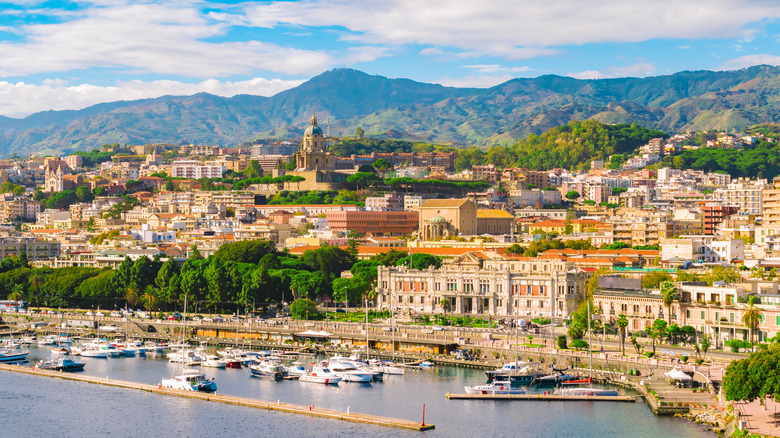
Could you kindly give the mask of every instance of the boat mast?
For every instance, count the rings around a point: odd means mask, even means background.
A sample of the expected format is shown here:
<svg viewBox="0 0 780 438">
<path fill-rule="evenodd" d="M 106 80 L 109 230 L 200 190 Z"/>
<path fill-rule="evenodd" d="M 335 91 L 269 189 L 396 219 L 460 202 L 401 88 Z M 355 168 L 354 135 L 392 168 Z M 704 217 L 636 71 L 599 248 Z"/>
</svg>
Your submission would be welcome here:
<svg viewBox="0 0 780 438">
<path fill-rule="evenodd" d="M 369 341 L 368 320 L 368 298 L 365 298 L 365 317 L 366 345 L 366 361 L 370 360 L 369 359 Z"/>
<path fill-rule="evenodd" d="M 550 286 L 550 299 L 551 305 L 550 310 L 551 308 L 550 321 L 550 366 L 553 374 L 555 370 L 554 365 L 553 351 L 554 325 L 554 289 Z"/>
<path fill-rule="evenodd" d="M 590 387 L 592 388 L 593 367 L 592 352 L 592 339 L 591 322 L 590 301 L 587 302 L 588 320 L 589 343 L 590 359 Z"/>
</svg>

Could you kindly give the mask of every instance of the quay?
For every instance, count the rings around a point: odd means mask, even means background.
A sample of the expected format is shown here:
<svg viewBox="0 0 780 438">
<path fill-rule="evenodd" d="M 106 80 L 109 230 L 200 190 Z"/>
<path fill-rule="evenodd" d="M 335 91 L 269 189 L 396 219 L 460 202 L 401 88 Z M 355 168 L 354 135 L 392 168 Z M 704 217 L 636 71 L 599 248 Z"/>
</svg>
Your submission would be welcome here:
<svg viewBox="0 0 780 438">
<path fill-rule="evenodd" d="M 50 377 L 114 387 L 139 390 L 161 395 L 181 397 L 255 408 L 338 420 L 418 431 L 432 430 L 436 425 L 415 422 L 407 420 L 362 413 L 346 412 L 331 409 L 278 402 L 273 402 L 250 398 L 212 393 L 193 392 L 162 388 L 158 386 L 133 382 L 38 369 L 17 365 L 0 364 L 0 371 L 18 372 L 30 375 Z"/>
<path fill-rule="evenodd" d="M 535 401 L 593 401 L 616 402 L 636 402 L 636 396 L 566 396 L 550 394 L 472 394 L 449 393 L 445 394 L 446 399 L 459 400 L 512 400 Z"/>
</svg>

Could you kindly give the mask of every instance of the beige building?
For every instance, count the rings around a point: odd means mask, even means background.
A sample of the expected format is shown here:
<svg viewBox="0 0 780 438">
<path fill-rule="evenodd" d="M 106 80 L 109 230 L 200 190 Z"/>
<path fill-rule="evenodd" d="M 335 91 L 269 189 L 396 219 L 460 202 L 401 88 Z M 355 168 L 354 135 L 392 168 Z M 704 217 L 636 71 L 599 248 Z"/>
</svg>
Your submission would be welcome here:
<svg viewBox="0 0 780 438">
<path fill-rule="evenodd" d="M 468 252 L 462 255 L 446 260 L 440 269 L 413 270 L 406 267 L 379 266 L 378 270 L 377 293 L 377 308 L 432 313 L 443 313 L 442 300 L 446 298 L 450 305 L 449 312 L 456 314 L 468 314 L 498 317 L 516 316 L 523 317 L 550 317 L 552 312 L 556 318 L 567 318 L 584 298 L 590 273 L 576 268 L 572 262 L 531 258 L 487 258 Z"/>
<path fill-rule="evenodd" d="M 475 204 L 471 201 L 467 199 L 428 199 L 419 208 L 420 231 L 424 231 L 425 226 L 431 222 L 441 222 L 440 218 L 445 222 L 451 224 L 457 234 L 466 235 L 477 235 L 477 209 Z"/>
<path fill-rule="evenodd" d="M 763 207 L 762 205 L 763 221 L 763 227 L 766 232 L 766 236 L 771 236 L 780 234 L 780 177 L 775 177 L 771 185 L 764 188 L 762 195 Z"/>
<path fill-rule="evenodd" d="M 514 223 L 514 216 L 504 210 L 494 209 L 479 209 L 477 212 L 477 235 L 490 234 L 497 235 L 510 234 Z"/>
</svg>

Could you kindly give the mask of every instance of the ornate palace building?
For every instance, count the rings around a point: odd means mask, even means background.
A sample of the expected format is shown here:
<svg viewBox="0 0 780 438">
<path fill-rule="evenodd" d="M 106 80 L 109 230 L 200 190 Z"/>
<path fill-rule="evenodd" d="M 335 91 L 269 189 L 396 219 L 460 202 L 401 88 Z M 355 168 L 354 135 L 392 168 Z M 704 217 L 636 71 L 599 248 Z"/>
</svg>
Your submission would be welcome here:
<svg viewBox="0 0 780 438">
<path fill-rule="evenodd" d="M 379 266 L 378 271 L 378 308 L 431 313 L 444 313 L 441 303 L 446 297 L 450 305 L 449 313 L 499 317 L 511 317 L 516 316 L 521 318 L 550 317 L 553 306 L 555 318 L 568 318 L 585 296 L 591 273 L 578 268 L 571 262 L 555 260 L 519 257 L 510 258 L 491 252 L 468 253 L 445 261 L 440 269 L 415 270 L 404 267 Z"/>
</svg>

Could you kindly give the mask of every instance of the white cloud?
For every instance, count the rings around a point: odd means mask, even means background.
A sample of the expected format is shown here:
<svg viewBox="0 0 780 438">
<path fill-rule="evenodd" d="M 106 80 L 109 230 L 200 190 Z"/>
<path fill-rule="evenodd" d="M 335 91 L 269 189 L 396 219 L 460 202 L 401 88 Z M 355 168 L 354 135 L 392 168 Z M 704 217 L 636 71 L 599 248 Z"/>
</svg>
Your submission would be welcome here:
<svg viewBox="0 0 780 438">
<path fill-rule="evenodd" d="M 114 86 L 98 86 L 90 84 L 67 85 L 67 81 L 60 79 L 49 79 L 37 84 L 0 82 L 0 114 L 11 117 L 21 117 L 44 110 L 80 109 L 97 103 L 121 100 L 130 100 L 159 97 L 165 95 L 189 95 L 202 92 L 228 97 L 240 94 L 248 94 L 269 96 L 298 85 L 304 81 L 295 79 L 291 81 L 276 79 L 254 78 L 249 80 L 232 82 L 210 79 L 197 83 L 188 83 L 168 80 L 142 81 L 138 80 L 119 82 Z"/>
<path fill-rule="evenodd" d="M 591 70 L 573 73 L 567 73 L 568 76 L 578 79 L 598 79 L 624 77 L 644 77 L 652 75 L 656 73 L 656 67 L 652 64 L 648 62 L 639 62 L 637 63 L 625 66 L 611 66 L 602 70 Z"/>
<path fill-rule="evenodd" d="M 496 64 L 491 64 L 489 65 L 484 64 L 480 65 L 466 65 L 461 68 L 471 69 L 477 72 L 482 74 L 502 72 L 505 73 L 514 73 L 530 71 L 531 69 L 528 67 L 506 67 Z"/>
<path fill-rule="evenodd" d="M 118 0 L 95 6 L 88 6 L 74 18 L 49 24 L 32 24 L 18 27 L 23 38 L 21 42 L 0 42 L 0 76 L 19 76 L 38 73 L 67 71 L 97 67 L 147 73 L 172 74 L 198 78 L 219 77 L 250 74 L 261 70 L 297 74 L 320 72 L 336 62 L 333 56 L 324 52 L 285 47 L 261 41 L 211 42 L 206 40 L 224 36 L 232 23 L 210 19 L 188 2 L 143 3 L 133 4 Z"/>
<path fill-rule="evenodd" d="M 472 75 L 456 78 L 445 76 L 432 82 L 446 86 L 464 88 L 489 88 L 503 83 L 515 78 L 514 76 L 507 74 L 503 74 L 499 75 Z"/>
<path fill-rule="evenodd" d="M 780 65 L 780 56 L 767 54 L 756 54 L 752 55 L 747 55 L 732 59 L 727 61 L 715 70 L 736 70 L 758 65 L 766 64 L 775 66 Z"/>
<path fill-rule="evenodd" d="M 300 2 L 243 3 L 243 18 L 253 26 L 272 28 L 282 24 L 300 26 L 338 26 L 347 29 L 343 39 L 371 44 L 420 44 L 484 55 L 500 56 L 509 59 L 523 59 L 554 54 L 548 47 L 576 44 L 615 42 L 636 42 L 662 38 L 749 38 L 755 34 L 753 29 L 745 29 L 749 25 L 780 17 L 780 3 L 761 0 L 712 0 L 705 3 L 686 0 L 633 0 L 629 2 L 610 0 L 590 0 L 585 7 L 580 0 L 564 0 L 554 1 L 529 0 L 519 3 L 515 0 L 493 0 L 489 2 L 476 2 L 472 0 L 389 0 L 381 2 L 367 2 L 363 0 L 304 0 Z"/>
</svg>

